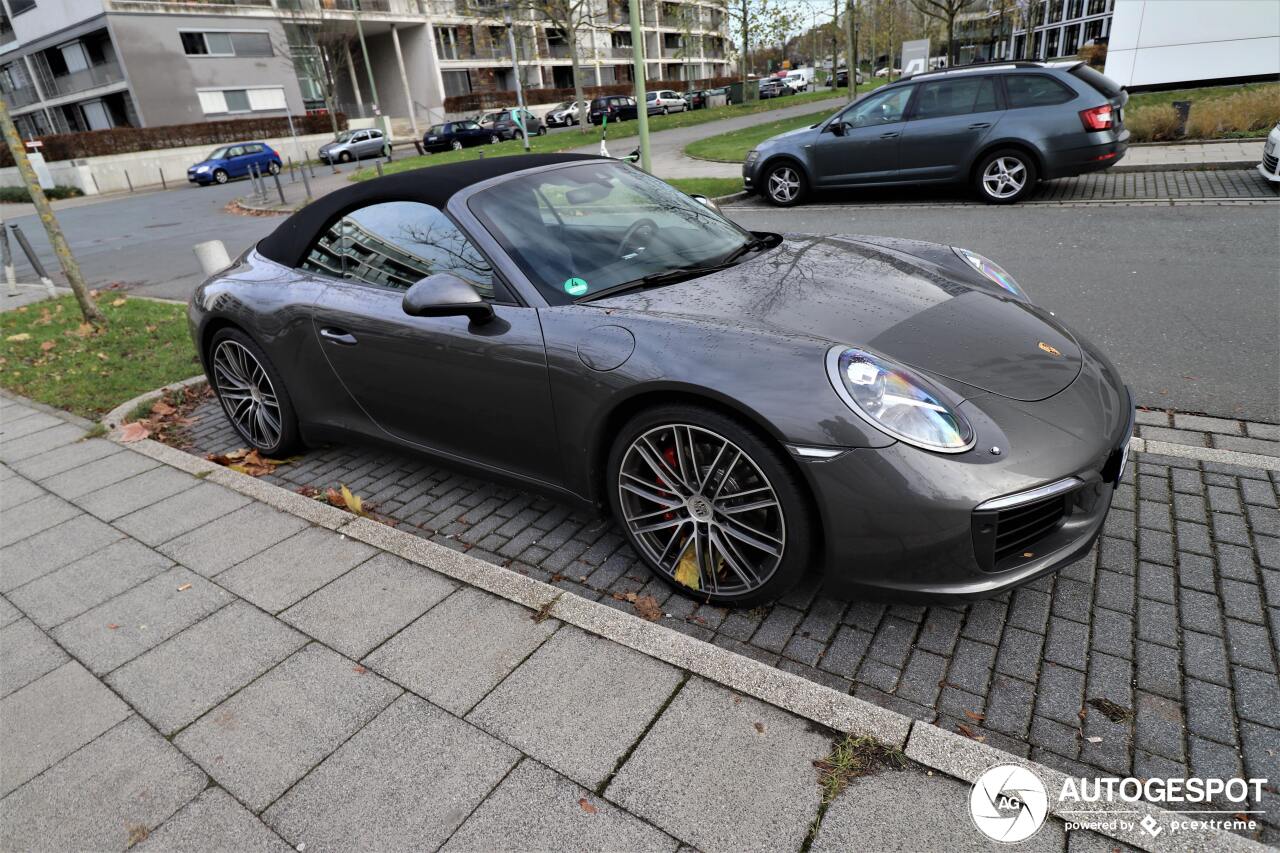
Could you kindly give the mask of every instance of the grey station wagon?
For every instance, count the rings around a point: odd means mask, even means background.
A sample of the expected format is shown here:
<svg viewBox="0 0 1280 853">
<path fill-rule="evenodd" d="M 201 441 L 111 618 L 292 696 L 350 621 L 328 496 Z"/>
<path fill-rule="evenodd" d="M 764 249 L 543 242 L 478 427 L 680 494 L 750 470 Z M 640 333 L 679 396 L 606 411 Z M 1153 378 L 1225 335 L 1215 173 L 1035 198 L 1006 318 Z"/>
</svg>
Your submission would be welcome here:
<svg viewBox="0 0 1280 853">
<path fill-rule="evenodd" d="M 1005 205 L 1026 197 L 1039 179 L 1064 177 L 1107 168 L 1123 158 L 1130 134 L 1123 126 L 1123 108 L 1129 97 L 1119 85 L 1082 62 L 1057 63 L 1011 62 L 949 69 L 915 75 L 872 92 L 819 124 L 773 137 L 749 153 L 743 167 L 744 186 L 780 206 L 797 205 L 813 189 L 882 185 L 970 182 L 982 200 Z"/>
</svg>

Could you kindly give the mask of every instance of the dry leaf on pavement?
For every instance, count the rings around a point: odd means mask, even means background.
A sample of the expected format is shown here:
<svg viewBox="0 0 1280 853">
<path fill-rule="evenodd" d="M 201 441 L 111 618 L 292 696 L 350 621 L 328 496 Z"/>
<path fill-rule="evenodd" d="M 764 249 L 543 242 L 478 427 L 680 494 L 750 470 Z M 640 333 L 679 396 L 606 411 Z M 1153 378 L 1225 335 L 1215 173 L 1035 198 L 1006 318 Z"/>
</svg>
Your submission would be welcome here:
<svg viewBox="0 0 1280 853">
<path fill-rule="evenodd" d="M 153 405 L 151 409 L 151 413 L 161 416 L 167 416 L 175 414 L 177 409 L 162 399 L 158 399 Z"/>
<path fill-rule="evenodd" d="M 985 742 L 986 738 L 984 735 L 979 735 L 970 727 L 964 724 L 957 724 L 956 728 L 960 733 L 969 738 L 978 742 Z"/>
<path fill-rule="evenodd" d="M 660 621 L 663 617 L 663 613 L 656 599 L 650 595 L 639 596 L 632 602 L 638 615 L 647 620 L 652 621 Z"/>
<path fill-rule="evenodd" d="M 579 799 L 578 804 L 582 809 L 585 812 L 589 814 L 597 814 L 597 808 L 593 805 L 584 797 Z"/>
<path fill-rule="evenodd" d="M 146 423 L 142 421 L 134 421 L 123 425 L 120 434 L 120 440 L 123 442 L 135 442 L 146 438 L 150 435 L 150 431 Z"/>
<path fill-rule="evenodd" d="M 177 591 L 186 591 L 192 587 L 192 583 L 188 582 L 181 585 L 177 587 Z"/>
<path fill-rule="evenodd" d="M 964 713 L 966 717 L 975 722 L 980 723 L 985 720 L 985 715 L 980 713 L 974 712 L 969 710 L 965 710 Z"/>
</svg>

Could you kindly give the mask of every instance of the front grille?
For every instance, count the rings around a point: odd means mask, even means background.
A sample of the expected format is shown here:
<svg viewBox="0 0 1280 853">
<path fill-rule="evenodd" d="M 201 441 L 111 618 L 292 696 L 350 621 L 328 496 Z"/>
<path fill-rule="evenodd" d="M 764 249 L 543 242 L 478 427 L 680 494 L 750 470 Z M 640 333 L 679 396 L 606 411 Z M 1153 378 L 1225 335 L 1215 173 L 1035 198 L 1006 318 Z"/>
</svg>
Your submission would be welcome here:
<svg viewBox="0 0 1280 853">
<path fill-rule="evenodd" d="M 1034 553 L 1035 544 L 1058 528 L 1066 514 L 1067 496 L 1057 495 L 1035 502 L 999 511 L 994 516 L 994 562 L 997 566 L 1006 558 L 1017 554 Z"/>
<path fill-rule="evenodd" d="M 1263 154 L 1262 163 L 1265 171 L 1272 173 L 1276 173 L 1278 164 L 1280 164 L 1280 161 L 1277 156 L 1273 155 Z"/>
</svg>

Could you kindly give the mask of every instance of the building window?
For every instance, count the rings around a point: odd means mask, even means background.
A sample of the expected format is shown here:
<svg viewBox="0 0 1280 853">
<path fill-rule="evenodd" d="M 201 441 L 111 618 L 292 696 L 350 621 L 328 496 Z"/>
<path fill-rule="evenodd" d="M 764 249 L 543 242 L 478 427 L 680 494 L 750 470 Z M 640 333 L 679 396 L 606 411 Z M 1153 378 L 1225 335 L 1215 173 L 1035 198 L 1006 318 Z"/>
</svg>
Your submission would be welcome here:
<svg viewBox="0 0 1280 853">
<path fill-rule="evenodd" d="M 465 70 L 445 70 L 441 71 L 444 88 L 445 97 L 469 94 L 472 90 L 469 72 Z"/>
<path fill-rule="evenodd" d="M 1063 48 L 1063 55 L 1073 55 L 1077 53 L 1079 48 L 1079 38 L 1080 28 L 1077 24 L 1065 28 L 1065 38 Z"/>
<path fill-rule="evenodd" d="M 1051 29 L 1048 34 L 1047 49 L 1045 55 L 1045 59 L 1056 57 L 1060 55 L 1058 51 L 1061 29 Z"/>
<path fill-rule="evenodd" d="M 1089 0 L 1087 10 L 1087 14 L 1092 15 L 1101 14 L 1105 12 L 1107 7 L 1107 0 Z"/>
<path fill-rule="evenodd" d="M 437 52 L 440 59 L 455 60 L 459 58 L 457 27 L 435 27 L 435 34 L 437 45 Z"/>
<path fill-rule="evenodd" d="M 1102 36 L 1103 20 L 1096 20 L 1086 22 L 1084 36 L 1086 43 L 1091 42 Z"/>
<path fill-rule="evenodd" d="M 283 87 L 259 87 L 259 88 L 215 90 L 202 90 L 197 92 L 203 113 L 207 115 L 278 111 L 283 111 L 288 109 Z"/>
<path fill-rule="evenodd" d="M 265 32 L 202 32 L 180 31 L 181 41 L 185 54 L 193 56 L 232 57 L 265 57 L 274 55 L 269 34 Z"/>
<path fill-rule="evenodd" d="M 35 8 L 36 4 L 35 0 L 10 0 L 9 5 L 10 14 L 16 16 L 31 9 Z"/>
<path fill-rule="evenodd" d="M 1067 19 L 1073 19 L 1081 17 L 1083 10 L 1083 6 L 1084 0 L 1070 0 L 1068 6 Z"/>
</svg>

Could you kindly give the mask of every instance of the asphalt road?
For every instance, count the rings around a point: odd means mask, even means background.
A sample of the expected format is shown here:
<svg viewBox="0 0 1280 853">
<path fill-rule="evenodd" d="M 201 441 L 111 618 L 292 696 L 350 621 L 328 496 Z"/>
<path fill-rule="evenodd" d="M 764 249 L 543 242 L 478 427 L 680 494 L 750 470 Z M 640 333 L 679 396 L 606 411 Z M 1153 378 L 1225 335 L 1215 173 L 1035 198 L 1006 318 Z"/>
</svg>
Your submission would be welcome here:
<svg viewBox="0 0 1280 853">
<path fill-rule="evenodd" d="M 1247 206 L 1146 206 L 884 207 L 833 206 L 787 211 L 729 208 L 737 222 L 751 229 L 815 233 L 869 234 L 928 240 L 971 248 L 995 260 L 1009 271 L 1039 305 L 1045 306 L 1106 351 L 1131 386 L 1139 405 L 1270 422 L 1280 421 L 1280 245 L 1276 240 L 1279 209 L 1274 204 Z"/>
<path fill-rule="evenodd" d="M 1277 205 L 1085 206 L 1026 205 L 1008 208 L 976 206 L 876 206 L 826 203 L 784 212 L 770 208 L 730 207 L 729 213 L 748 228 L 778 231 L 893 235 L 966 246 L 993 258 L 1007 268 L 1035 299 L 1106 350 L 1119 367 L 1141 405 L 1280 423 L 1280 350 L 1277 321 L 1280 316 L 1280 246 L 1277 242 Z M 233 256 L 274 228 L 280 219 L 227 214 L 225 203 L 250 191 L 243 181 L 221 187 L 175 189 L 60 209 L 59 217 L 90 283 L 98 288 L 115 284 L 146 295 L 185 299 L 202 277 L 190 247 L 206 239 L 222 239 Z M 53 266 L 43 231 L 34 216 L 15 218 L 47 263 Z"/>
</svg>

